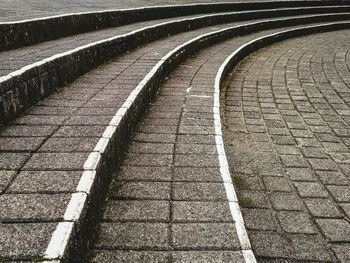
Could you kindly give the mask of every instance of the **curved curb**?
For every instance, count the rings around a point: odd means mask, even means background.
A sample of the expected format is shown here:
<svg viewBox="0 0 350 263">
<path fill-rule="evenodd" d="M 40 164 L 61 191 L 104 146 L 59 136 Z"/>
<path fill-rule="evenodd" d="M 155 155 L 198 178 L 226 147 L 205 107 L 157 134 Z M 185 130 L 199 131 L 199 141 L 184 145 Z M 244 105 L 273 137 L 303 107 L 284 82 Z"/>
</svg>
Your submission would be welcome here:
<svg viewBox="0 0 350 263">
<path fill-rule="evenodd" d="M 220 111 L 220 92 L 221 86 L 229 73 L 235 66 L 240 61 L 251 53 L 263 47 L 276 42 L 281 41 L 287 38 L 328 31 L 350 28 L 350 23 L 333 23 L 331 24 L 327 24 L 301 28 L 299 29 L 287 30 L 275 33 L 255 39 L 241 46 L 225 60 L 219 69 L 215 79 L 214 106 L 213 108 L 217 151 L 219 156 L 220 166 L 220 170 L 224 183 L 228 200 L 232 200 L 234 197 L 235 202 L 229 202 L 232 215 L 241 244 L 246 262 L 256 263 L 247 232 L 245 228 L 244 220 L 239 206 L 236 193 L 232 181 L 228 162 L 226 157 L 222 135 Z"/>
<path fill-rule="evenodd" d="M 3 77 L 0 77 L 0 125 L 5 123 L 16 117 L 21 113 L 43 98 L 55 91 L 60 87 L 68 83 L 97 66 L 122 53 L 165 36 L 182 32 L 188 31 L 207 26 L 231 22 L 241 19 L 250 19 L 255 16 L 261 19 L 266 18 L 265 15 L 271 17 L 273 12 L 279 14 L 280 8 L 275 11 L 262 11 L 262 18 L 261 11 L 252 11 L 243 13 L 239 15 L 236 13 L 207 15 L 188 19 L 188 18 L 166 22 L 138 29 L 124 34 L 94 42 L 50 57 L 32 64 L 26 66 Z M 262 26 L 263 22 L 268 28 L 279 26 L 279 24 L 289 25 L 295 23 L 304 23 L 319 22 L 349 19 L 349 13 L 337 13 L 333 14 L 310 15 L 270 20 L 265 20 L 240 26 L 243 31 L 252 32 L 255 27 Z M 266 25 L 266 21 L 269 21 L 270 25 Z M 298 13 L 298 8 L 293 10 Z M 284 13 L 289 11 L 284 9 Z M 247 29 L 247 27 L 252 27 L 252 29 Z"/>
<path fill-rule="evenodd" d="M 130 94 L 125 102 L 112 119 L 94 149 L 90 154 L 84 165 L 84 171 L 75 193 L 73 193 L 64 216 L 64 222 L 60 222 L 53 234 L 44 255 L 45 262 L 82 262 L 78 251 L 85 250 L 88 246 L 89 227 L 93 226 L 97 216 L 94 212 L 103 199 L 105 191 L 111 178 L 111 174 L 118 164 L 114 161 L 121 156 L 117 154 L 124 149 L 127 139 L 130 135 L 137 121 L 151 99 L 157 91 L 159 84 L 166 75 L 182 61 L 195 52 L 215 42 L 227 39 L 238 33 L 235 31 L 242 26 L 224 29 L 202 35 L 192 39 L 172 50 L 159 61 Z M 221 129 L 219 91 L 223 78 L 228 73 L 229 67 L 239 60 L 250 51 L 285 37 L 328 30 L 350 28 L 350 22 L 330 23 L 283 31 L 253 40 L 240 48 L 227 59 L 227 63 L 221 66 L 215 84 L 214 112 L 217 150 L 219 155 L 220 169 L 225 183 L 226 195 L 236 201 L 230 203 L 230 207 L 240 240 L 246 262 L 255 262 L 250 243 L 244 226 L 244 222 L 239 208 L 237 199 L 230 175 L 224 149 Z M 270 25 L 267 22 L 259 25 Z M 68 257 L 75 255 L 73 259 Z M 245 28 L 249 31 L 246 24 Z"/>
<path fill-rule="evenodd" d="M 125 9 L 83 12 L 72 13 L 10 22 L 0 22 L 0 51 L 16 48 L 75 34 L 115 26 L 156 19 L 173 17 L 194 14 L 220 12 L 249 10 L 263 8 L 289 7 L 315 5 L 315 6 L 336 5 L 346 4 L 346 1 L 340 0 L 333 0 L 329 1 L 315 0 L 310 1 L 300 0 L 295 1 L 271 1 L 244 3 L 232 3 L 228 2 L 210 3 L 201 3 L 182 5 L 177 5 L 155 6 Z"/>
</svg>

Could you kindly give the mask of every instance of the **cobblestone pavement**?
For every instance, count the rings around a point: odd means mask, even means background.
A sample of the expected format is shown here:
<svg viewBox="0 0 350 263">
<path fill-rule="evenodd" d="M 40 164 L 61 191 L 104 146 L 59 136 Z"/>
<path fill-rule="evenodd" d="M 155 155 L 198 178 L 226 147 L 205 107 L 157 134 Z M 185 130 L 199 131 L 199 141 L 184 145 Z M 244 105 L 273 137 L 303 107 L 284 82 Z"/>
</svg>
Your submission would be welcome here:
<svg viewBox="0 0 350 263">
<path fill-rule="evenodd" d="M 0 222 L 0 255 L 4 258 L 20 260 L 29 259 L 43 253 L 57 222 L 61 221 L 71 193 L 75 191 L 83 169 L 83 165 L 88 155 L 94 148 L 99 138 L 114 115 L 130 93 L 162 56 L 180 44 L 201 34 L 220 28 L 221 27 L 210 27 L 204 29 L 183 33 L 146 45 L 88 73 L 50 97 L 40 102 L 23 116 L 16 119 L 12 123 L 1 128 L 0 133 Z M 140 135 L 140 140 L 151 140 L 173 143 L 175 128 L 165 124 L 163 119 L 173 115 L 173 107 L 163 107 L 163 110 L 169 109 L 169 113 L 159 111 L 159 123 L 146 125 L 144 132 L 149 134 Z M 170 183 L 161 181 L 153 185 L 141 183 L 129 184 L 131 193 L 125 190 L 125 194 L 141 194 L 140 189 L 144 189 L 146 194 L 162 194 L 158 199 L 162 199 L 169 195 Z M 172 160 L 169 154 L 143 156 L 139 154 L 141 150 L 135 150 L 135 160 L 130 160 L 130 164 L 134 163 L 157 162 L 161 165 L 168 165 Z M 178 162 L 190 165 L 189 161 L 199 165 L 209 160 L 207 155 L 192 155 L 189 159 L 179 156 Z M 182 132 L 205 133 L 196 126 L 185 126 Z M 207 189 L 210 184 L 193 185 L 201 189 L 199 195 L 209 194 L 212 190 Z M 221 189 L 213 198 L 207 197 L 207 201 L 213 199 L 222 201 L 222 186 L 216 184 L 216 188 Z M 191 139 L 200 141 L 207 138 L 199 136 L 183 136 L 183 143 Z M 172 145 L 157 146 L 157 151 L 170 151 Z M 228 247 L 238 249 L 235 237 Z M 206 180 L 210 182 L 210 176 L 218 176 L 209 169 Z M 156 229 L 157 223 L 153 229 L 164 235 L 164 225 L 160 224 L 161 230 Z M 185 194 L 193 189 L 179 188 L 179 196 L 183 190 Z M 224 224 L 209 230 L 214 231 L 224 229 Z M 156 176 L 158 172 L 153 174 L 151 168 L 141 168 L 152 173 L 148 176 Z M 208 111 L 210 107 L 198 107 L 197 111 L 204 109 Z M 182 176 L 186 176 L 186 169 L 184 169 Z M 226 239 L 229 234 L 221 236 Z M 214 128 L 208 128 L 209 133 Z M 197 198 L 194 193 L 193 201 Z M 152 134 L 161 132 L 165 134 Z M 155 105 L 152 109 L 159 108 Z M 202 151 L 207 151 L 205 146 Z M 148 152 L 148 146 L 144 145 Z"/>
<path fill-rule="evenodd" d="M 230 54 L 239 46 L 254 38 L 277 30 L 270 30 L 230 40 L 206 49 L 179 66 L 169 77 L 135 132 L 124 162 L 115 179 L 115 184 L 105 208 L 94 250 L 91 254 L 91 262 L 223 262 L 242 262 L 243 258 L 240 252 L 240 246 L 230 212 L 223 182 L 220 174 L 218 157 L 215 145 L 214 131 L 213 104 L 214 80 L 218 69 L 225 59 Z M 318 247 L 313 240 L 304 239 L 298 251 L 310 259 L 315 252 L 309 249 Z M 323 257 L 331 260 L 331 255 L 327 254 Z"/>
<path fill-rule="evenodd" d="M 280 262 L 283 258 L 291 262 L 301 262 L 313 260 L 323 262 L 350 262 L 350 153 L 349 149 L 350 143 L 350 51 L 349 47 L 350 31 L 342 31 L 315 35 L 281 42 L 257 52 L 247 58 L 233 73 L 222 98 L 225 106 L 222 110 L 223 114 L 225 145 L 234 182 L 236 186 L 245 221 L 254 251 L 260 262 Z"/>
<path fill-rule="evenodd" d="M 183 0 L 130 0 L 126 1 L 116 0 L 87 0 L 83 1 L 79 0 L 63 0 L 59 1 L 39 0 L 28 0 L 24 1 L 16 0 L 0 0 L 0 22 L 7 21 L 11 21 L 27 19 L 38 17 L 42 17 L 75 12 L 83 12 L 103 10 L 110 9 L 131 8 L 147 6 L 168 5 L 176 5 L 198 3 L 211 3 L 214 1 L 206 0 L 193 0 L 189 1 Z M 256 2 L 260 0 L 237 0 L 233 1 L 223 0 L 219 2 Z"/>
</svg>

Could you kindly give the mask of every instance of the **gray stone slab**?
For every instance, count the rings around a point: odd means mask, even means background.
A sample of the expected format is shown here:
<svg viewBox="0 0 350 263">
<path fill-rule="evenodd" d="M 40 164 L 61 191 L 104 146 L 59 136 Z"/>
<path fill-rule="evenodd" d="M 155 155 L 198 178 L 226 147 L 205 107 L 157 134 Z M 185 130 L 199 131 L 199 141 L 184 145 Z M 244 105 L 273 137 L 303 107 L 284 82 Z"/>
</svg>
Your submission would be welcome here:
<svg viewBox="0 0 350 263">
<path fill-rule="evenodd" d="M 173 200 L 201 201 L 227 201 L 227 197 L 223 183 L 194 183 L 187 182 L 183 183 L 173 183 Z"/>
<path fill-rule="evenodd" d="M 343 216 L 340 212 L 336 205 L 329 199 L 325 199 L 313 198 L 312 199 L 308 199 L 304 200 L 305 203 L 308 209 L 313 217 L 328 218 L 339 218 Z"/>
<path fill-rule="evenodd" d="M 189 224 L 172 224 L 172 243 L 175 249 L 179 250 L 182 249 L 200 250 L 207 249 L 220 249 L 225 250 L 229 249 L 236 250 L 240 249 L 240 244 L 236 232 L 234 224 L 224 223 L 193 223 Z"/>
<path fill-rule="evenodd" d="M 53 136 L 54 137 L 101 137 L 105 129 L 105 126 L 101 125 L 95 125 L 87 126 L 77 125 L 75 126 L 62 126 L 57 130 Z"/>
<path fill-rule="evenodd" d="M 347 177 L 343 174 L 339 172 L 327 171 L 317 171 L 317 173 L 319 177 L 323 184 L 330 185 L 348 185 L 349 183 L 349 181 Z"/>
<path fill-rule="evenodd" d="M 312 234 L 316 233 L 316 231 L 310 219 L 308 214 L 302 212 L 292 211 L 279 211 L 278 214 L 279 221 L 283 230 L 289 233 L 297 233 Z"/>
<path fill-rule="evenodd" d="M 31 152 L 37 150 L 45 138 L 46 137 L 0 137 L 0 151 L 14 151 L 27 152 L 25 151 Z"/>
<path fill-rule="evenodd" d="M 45 252 L 47 246 L 52 234 L 55 229 L 57 225 L 56 223 L 33 223 L 21 224 L 0 224 L 0 255 L 5 258 L 16 259 L 26 259 L 33 258 L 37 257 Z"/>
<path fill-rule="evenodd" d="M 139 133 L 135 133 L 133 139 L 134 141 L 143 142 L 147 142 L 166 143 L 175 143 L 175 140 L 176 136 L 172 134 L 153 134 Z"/>
<path fill-rule="evenodd" d="M 350 240 L 350 223 L 347 221 L 343 219 L 317 219 L 316 221 L 318 225 L 321 229 L 325 236 L 331 240 L 329 241 L 336 242 L 349 242 Z"/>
<path fill-rule="evenodd" d="M 222 263 L 229 262 L 242 263 L 246 262 L 241 252 L 235 251 L 177 251 L 172 253 L 173 261 L 171 261 L 175 263 L 192 262 L 196 262 L 217 263 Z"/>
<path fill-rule="evenodd" d="M 170 183 L 162 182 L 122 182 L 117 185 L 116 189 L 113 191 L 112 196 L 113 198 L 142 199 L 152 199 L 170 200 Z"/>
<path fill-rule="evenodd" d="M 0 169 L 3 170 L 19 170 L 29 158 L 30 156 L 30 154 L 26 153 L 14 153 L 0 152 Z"/>
<path fill-rule="evenodd" d="M 132 181 L 136 180 L 139 181 L 171 181 L 173 172 L 171 167 L 148 167 L 122 166 L 120 170 L 117 175 L 119 180 L 123 180 Z"/>
<path fill-rule="evenodd" d="M 173 156 L 170 154 L 128 154 L 125 160 L 124 161 L 124 165 L 127 166 L 147 166 L 149 167 L 154 166 L 158 167 L 163 166 L 171 166 L 173 161 Z"/>
<path fill-rule="evenodd" d="M 273 212 L 267 209 L 247 209 L 247 208 L 242 210 L 246 227 L 248 228 L 246 229 L 267 230 L 277 230 L 277 221 Z"/>
<path fill-rule="evenodd" d="M 18 172 L 9 170 L 3 169 L 1 169 L 0 172 L 0 193 L 1 193 L 6 189 L 7 189 L 10 184 L 15 176 L 18 174 L 16 173 Z"/>
<path fill-rule="evenodd" d="M 40 221 L 55 221 L 62 220 L 69 201 L 72 195 L 68 194 L 57 194 L 53 195 L 37 194 L 6 194 L 0 196 L 0 221 L 5 222 L 20 222 L 29 221 L 33 222 Z"/>
<path fill-rule="evenodd" d="M 173 144 L 159 143 L 143 143 L 133 142 L 129 147 L 128 152 L 133 153 L 139 153 L 158 154 L 173 154 L 174 150 L 174 146 Z"/>
<path fill-rule="evenodd" d="M 219 163 L 218 159 L 215 155 L 199 154 L 198 155 L 194 154 L 190 155 L 182 154 L 178 154 L 176 155 L 175 156 L 175 166 L 182 167 L 218 167 Z"/>
<path fill-rule="evenodd" d="M 330 192 L 333 197 L 334 197 L 337 202 L 350 202 L 350 186 L 333 186 L 329 185 L 331 186 L 327 186 L 327 188 Z"/>
<path fill-rule="evenodd" d="M 92 253 L 93 255 L 90 262 L 93 263 L 121 263 L 127 263 L 131 262 L 136 263 L 152 262 L 157 263 L 168 263 L 168 257 L 169 259 L 168 253 L 164 252 L 146 251 L 132 251 L 112 250 L 114 251 L 108 250 L 94 250 Z"/>
<path fill-rule="evenodd" d="M 312 182 L 295 182 L 294 184 L 296 187 L 298 192 L 301 197 L 327 197 L 328 195 L 327 191 L 324 188 L 320 183 Z"/>
<path fill-rule="evenodd" d="M 154 249 L 158 250 L 163 249 L 167 249 L 169 245 L 168 246 L 169 231 L 168 224 L 160 223 L 120 223 L 114 222 L 112 223 L 102 223 L 100 229 L 99 239 L 96 244 L 96 248 L 119 249 L 135 249 L 139 250 L 142 249 L 149 250 Z"/>
<path fill-rule="evenodd" d="M 202 168 L 196 167 L 195 169 L 190 167 L 175 167 L 175 171 L 174 178 L 175 181 L 189 181 L 216 182 L 222 182 L 222 179 L 221 174 L 219 168 Z"/>
<path fill-rule="evenodd" d="M 181 154 L 217 154 L 217 150 L 215 145 L 201 144 L 177 144 L 176 147 L 176 153 Z"/>
<path fill-rule="evenodd" d="M 71 192 L 75 192 L 77 186 L 81 177 L 82 172 L 64 171 L 21 171 L 18 175 L 14 181 L 8 189 L 8 193 L 50 193 Z"/>
<path fill-rule="evenodd" d="M 303 204 L 299 197 L 295 194 L 281 193 L 271 193 L 270 195 L 270 199 L 272 204 L 275 209 L 280 210 L 300 211 L 303 210 Z"/>
<path fill-rule="evenodd" d="M 333 244 L 332 247 L 332 249 L 336 255 L 339 260 L 343 263 L 350 262 L 350 255 L 349 253 L 350 249 L 350 245 L 348 244 Z"/>
<path fill-rule="evenodd" d="M 25 136 L 31 137 L 40 136 L 38 137 L 46 136 L 50 135 L 56 128 L 56 126 L 40 125 L 10 125 L 1 129 L 0 134 L 0 136 L 5 136 L 20 137 L 18 136 L 27 137 Z"/>
<path fill-rule="evenodd" d="M 187 144 L 189 143 L 208 144 L 215 144 L 215 136 L 213 135 L 199 135 L 183 134 L 179 134 L 177 137 L 177 143 Z"/>
<path fill-rule="evenodd" d="M 291 192 L 291 190 L 290 183 L 288 179 L 283 177 L 264 177 L 264 183 L 266 187 L 266 189 L 270 191 L 283 192 Z"/>
<path fill-rule="evenodd" d="M 107 203 L 103 216 L 103 220 L 108 221 L 133 221 L 162 222 L 166 222 L 170 220 L 170 203 L 165 201 L 148 201 L 144 200 L 140 201 L 128 201 L 124 200 L 118 201 L 112 200 Z"/>
<path fill-rule="evenodd" d="M 50 138 L 40 147 L 39 152 L 91 152 L 94 148 L 98 142 L 98 138 L 61 138 L 53 137 L 55 138 Z"/>
<path fill-rule="evenodd" d="M 176 201 L 172 203 L 172 218 L 173 222 L 231 222 L 233 221 L 228 202 L 194 202 L 182 201 L 180 202 Z"/>
<path fill-rule="evenodd" d="M 23 170 L 82 170 L 84 164 L 88 157 L 89 153 L 34 153 L 23 168 Z"/>
<path fill-rule="evenodd" d="M 293 182 L 294 181 L 316 181 L 316 178 L 312 170 L 308 168 L 287 168 L 287 174 Z"/>
</svg>

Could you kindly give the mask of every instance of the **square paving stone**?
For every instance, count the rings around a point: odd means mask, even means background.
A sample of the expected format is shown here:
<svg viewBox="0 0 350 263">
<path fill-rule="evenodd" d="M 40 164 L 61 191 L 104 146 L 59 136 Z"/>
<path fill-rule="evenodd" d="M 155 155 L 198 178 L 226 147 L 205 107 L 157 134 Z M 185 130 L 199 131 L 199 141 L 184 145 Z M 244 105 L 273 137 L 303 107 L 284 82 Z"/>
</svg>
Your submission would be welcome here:
<svg viewBox="0 0 350 263">
<path fill-rule="evenodd" d="M 336 206 L 330 199 L 325 199 L 314 198 L 310 199 L 305 199 L 304 201 L 310 212 L 312 216 L 323 218 L 321 217 L 330 218 L 337 218 L 342 217 L 342 215 Z"/>
<path fill-rule="evenodd" d="M 316 181 L 316 178 L 312 170 L 308 168 L 289 168 L 285 170 L 287 170 L 287 173 L 292 181 Z"/>
<path fill-rule="evenodd" d="M 110 263 L 114 262 L 127 263 L 131 262 L 134 263 L 142 263 L 146 262 L 163 263 L 168 263 L 168 253 L 164 252 L 159 252 L 149 251 L 145 252 L 133 251 L 124 251 L 120 250 L 115 251 L 105 250 L 95 250 L 91 253 L 93 254 L 92 258 L 90 262 L 93 263 Z"/>
<path fill-rule="evenodd" d="M 349 185 L 349 180 L 343 173 L 332 171 L 319 171 L 315 172 L 317 173 L 320 179 L 323 183 L 323 184 L 330 185 Z"/>
<path fill-rule="evenodd" d="M 168 200 L 170 197 L 170 183 L 160 182 L 122 182 L 117 185 L 115 190 L 113 191 L 112 196 L 113 198 L 144 199 L 150 199 L 154 200 L 155 199 Z"/>
<path fill-rule="evenodd" d="M 62 125 L 67 118 L 67 116 L 61 116 L 39 115 L 27 115 L 18 118 L 11 123 L 13 124 L 21 124 L 40 125 Z"/>
<path fill-rule="evenodd" d="M 340 204 L 340 206 L 347 216 L 350 217 L 350 203 L 344 203 Z"/>
<path fill-rule="evenodd" d="M 332 249 L 335 253 L 337 257 L 340 261 L 340 262 L 344 263 L 346 262 L 350 262 L 350 252 L 349 254 L 350 249 L 350 245 L 348 244 L 333 244 L 332 247 Z"/>
<path fill-rule="evenodd" d="M 193 181 L 214 182 L 222 182 L 222 179 L 221 174 L 219 168 L 198 168 L 198 167 L 194 169 L 191 167 L 175 167 L 175 170 L 174 181 Z"/>
<path fill-rule="evenodd" d="M 0 151 L 19 151 L 23 152 L 25 151 L 32 152 L 39 148 L 39 147 L 45 138 L 46 137 L 0 137 Z"/>
<path fill-rule="evenodd" d="M 94 148 L 98 142 L 98 138 L 61 138 L 53 137 L 55 138 L 50 138 L 40 147 L 39 152 L 91 152 Z"/>
<path fill-rule="evenodd" d="M 202 201 L 227 201 L 227 198 L 224 186 L 222 183 L 192 183 L 188 182 L 184 183 L 173 183 L 173 200 L 186 200 L 197 201 L 195 200 Z"/>
<path fill-rule="evenodd" d="M 84 164 L 89 154 L 88 152 L 86 153 L 36 153 L 32 155 L 32 156 L 23 168 L 23 170 L 82 170 Z"/>
<path fill-rule="evenodd" d="M 304 155 L 308 158 L 313 158 L 326 159 L 328 158 L 326 154 L 323 149 L 323 148 L 306 147 L 301 149 Z"/>
<path fill-rule="evenodd" d="M 186 134 L 182 135 L 178 135 L 177 138 L 177 143 L 187 144 L 191 143 L 206 144 L 214 144 L 215 146 L 215 136 L 213 135 L 197 135 Z"/>
<path fill-rule="evenodd" d="M 290 192 L 291 190 L 290 184 L 288 179 L 287 178 L 279 177 L 264 177 L 264 182 L 267 190 L 271 191 L 282 192 Z"/>
<path fill-rule="evenodd" d="M 327 186 L 327 187 L 331 194 L 335 199 L 338 202 L 350 202 L 350 186 Z"/>
<path fill-rule="evenodd" d="M 217 150 L 215 145 L 201 144 L 177 144 L 176 147 L 176 153 L 181 154 L 217 154 Z"/>
<path fill-rule="evenodd" d="M 0 152 L 0 170 L 19 170 L 29 158 L 30 156 L 30 154 L 26 153 L 10 153 Z"/>
<path fill-rule="evenodd" d="M 206 154 L 192 155 L 179 154 L 175 155 L 175 166 L 182 167 L 218 167 L 219 165 L 219 161 L 217 156 L 215 155 L 204 155 Z"/>
<path fill-rule="evenodd" d="M 96 248 L 113 249 L 131 249 L 140 250 L 142 249 L 147 250 L 154 249 L 158 250 L 162 249 L 164 250 L 168 248 L 169 230 L 168 224 L 160 223 L 124 223 L 114 222 L 112 223 L 102 223 L 100 227 L 100 234 L 99 239 L 96 244 Z"/>
<path fill-rule="evenodd" d="M 239 205 L 243 207 L 256 208 L 269 208 L 271 207 L 271 203 L 266 193 L 262 191 L 246 190 L 239 190 L 238 195 Z"/>
<path fill-rule="evenodd" d="M 306 162 L 301 155 L 281 155 L 281 158 L 284 166 L 287 167 L 308 167 Z"/>
<path fill-rule="evenodd" d="M 277 226 L 275 217 L 271 210 L 265 209 L 247 209 L 247 208 L 242 210 L 244 217 L 244 219 L 247 229 L 266 230 L 276 230 Z"/>
<path fill-rule="evenodd" d="M 165 222 L 170 220 L 170 206 L 169 202 L 165 201 L 148 201 L 144 200 L 140 201 L 133 200 L 133 201 L 122 200 L 120 201 L 110 200 L 107 204 L 103 216 L 103 221 L 146 221 L 150 222 L 154 221 L 161 222 Z"/>
<path fill-rule="evenodd" d="M 314 170 L 318 170 L 333 171 L 337 171 L 338 169 L 338 168 L 334 162 L 328 159 L 317 159 L 309 158 L 308 160 L 311 166 Z"/>
<path fill-rule="evenodd" d="M 43 221 L 53 221 L 62 220 L 69 201 L 72 195 L 68 194 L 58 194 L 54 195 L 36 194 L 6 194 L 0 196 L 0 221 L 3 222 Z"/>
<path fill-rule="evenodd" d="M 241 252 L 235 251 L 217 251 L 219 252 L 213 251 L 177 251 L 172 254 L 173 260 L 172 262 L 176 263 L 191 262 L 195 262 L 218 263 L 224 263 L 229 262 L 242 263 L 246 262 Z"/>
<path fill-rule="evenodd" d="M 118 180 L 135 181 L 133 180 L 144 181 L 171 181 L 172 179 L 172 168 L 170 167 L 144 167 L 126 166 L 122 166 L 120 170 L 117 175 L 118 179 Z"/>
<path fill-rule="evenodd" d="M 3 127 L 0 132 L 0 136 L 5 136 L 5 137 L 9 136 L 14 137 L 37 137 L 35 136 L 41 137 L 50 135 L 56 128 L 56 126 L 40 125 L 8 125 L 10 126 Z"/>
<path fill-rule="evenodd" d="M 322 231 L 326 236 L 328 238 L 333 242 L 349 242 L 350 240 L 350 223 L 343 219 L 318 219 L 316 221 Z"/>
<path fill-rule="evenodd" d="M 171 166 L 173 162 L 173 156 L 169 154 L 128 154 L 125 160 L 124 161 L 124 165 L 127 166 L 149 166 L 147 167 L 156 166 Z"/>
<path fill-rule="evenodd" d="M 303 210 L 303 204 L 301 200 L 298 196 L 294 194 L 278 193 L 272 193 L 270 196 L 271 201 L 274 208 L 278 210 L 300 211 Z"/>
<path fill-rule="evenodd" d="M 17 174 L 17 172 L 15 171 L 7 170 L 3 169 L 1 170 L 0 171 L 0 193 L 1 193 L 9 186 L 12 181 L 12 180 Z"/>
<path fill-rule="evenodd" d="M 151 125 L 140 125 L 136 130 L 137 133 L 156 134 L 176 134 L 177 130 L 177 126 L 169 126 Z"/>
<path fill-rule="evenodd" d="M 301 197 L 327 197 L 328 195 L 327 191 L 324 188 L 320 183 L 312 182 L 295 182 L 294 184 L 296 187 L 298 192 Z"/>
<path fill-rule="evenodd" d="M 44 253 L 47 247 L 51 237 L 58 223 L 25 223 L 19 224 L 0 224 L 0 255 L 4 258 L 19 259 L 25 259 L 34 258 Z"/>
<path fill-rule="evenodd" d="M 105 126 L 101 125 L 96 125 L 86 126 L 78 125 L 76 126 L 62 126 L 57 130 L 53 136 L 54 137 L 101 137 L 105 129 Z"/>
<path fill-rule="evenodd" d="M 48 193 L 71 192 L 75 192 L 77 186 L 81 177 L 82 172 L 64 171 L 21 171 L 18 175 L 8 190 L 8 193 Z"/>
<path fill-rule="evenodd" d="M 228 203 L 229 202 L 191 202 L 183 201 L 179 202 L 175 201 L 173 204 L 172 209 L 173 221 L 176 222 L 233 222 L 232 217 Z"/>
<path fill-rule="evenodd" d="M 159 154 L 172 154 L 174 150 L 174 146 L 173 144 L 159 143 L 143 143 L 133 142 L 129 147 L 128 152 L 133 153 L 139 153 Z"/>
<path fill-rule="evenodd" d="M 290 211 L 279 211 L 278 214 L 279 221 L 283 230 L 289 233 L 300 233 L 311 234 L 316 233 L 316 231 L 310 219 L 309 218 L 308 214 L 302 212 Z"/>
<path fill-rule="evenodd" d="M 149 142 L 166 143 L 175 143 L 176 136 L 172 134 L 151 134 L 139 133 L 135 133 L 133 139 L 133 141 L 144 142 Z"/>
<path fill-rule="evenodd" d="M 108 125 L 112 119 L 114 117 L 112 116 L 72 116 L 66 121 L 65 125 L 74 125 L 72 126 L 80 125 L 84 126 L 95 125 Z"/>
<path fill-rule="evenodd" d="M 185 249 L 197 250 L 210 249 L 220 249 L 224 250 L 231 249 L 239 249 L 240 245 L 234 224 L 232 223 L 193 223 L 189 224 L 172 224 L 172 241 L 173 245 L 176 250 Z"/>
</svg>

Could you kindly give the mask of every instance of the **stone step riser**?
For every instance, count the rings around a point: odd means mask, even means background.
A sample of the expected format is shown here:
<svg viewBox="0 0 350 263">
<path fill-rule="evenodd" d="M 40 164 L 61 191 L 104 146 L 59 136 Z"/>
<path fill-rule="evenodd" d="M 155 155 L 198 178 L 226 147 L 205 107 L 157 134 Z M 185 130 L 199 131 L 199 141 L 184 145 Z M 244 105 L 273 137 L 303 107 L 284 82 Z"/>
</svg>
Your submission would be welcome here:
<svg viewBox="0 0 350 263">
<path fill-rule="evenodd" d="M 245 3 L 228 3 L 206 4 L 198 4 L 178 6 L 153 7 L 124 10 L 117 10 L 94 12 L 70 14 L 22 21 L 0 23 L 0 51 L 26 46 L 44 41 L 56 39 L 62 37 L 95 30 L 149 20 L 205 13 L 236 11 L 285 7 L 319 6 L 332 5 L 339 5 L 346 4 L 346 1 L 336 0 L 332 1 L 309 1 L 275 2 Z"/>
<path fill-rule="evenodd" d="M 43 98 L 85 73 L 99 65 L 104 63 L 116 56 L 136 47 L 166 36 L 211 25 L 230 22 L 237 21 L 237 15 L 228 14 L 222 15 L 210 16 L 210 20 L 204 17 L 174 21 L 142 29 L 120 36 L 95 43 L 63 53 L 33 64 L 14 72 L 7 76 L 0 78 L 0 124 L 3 124 L 11 120 Z M 350 18 L 347 14 L 332 14 L 328 15 L 316 15 L 299 19 L 294 18 L 286 19 L 280 19 L 277 25 L 289 25 L 295 23 L 306 23 L 326 21 L 342 20 Z M 263 17 L 279 16 L 279 11 L 267 11 L 260 14 L 252 12 L 247 15 L 242 14 L 238 19 L 264 18 Z M 238 29 L 242 34 L 249 33 L 246 27 L 242 27 Z M 252 30 L 259 30 L 259 23 L 256 23 Z M 271 21 L 273 27 L 275 23 Z"/>
</svg>

